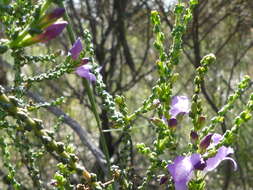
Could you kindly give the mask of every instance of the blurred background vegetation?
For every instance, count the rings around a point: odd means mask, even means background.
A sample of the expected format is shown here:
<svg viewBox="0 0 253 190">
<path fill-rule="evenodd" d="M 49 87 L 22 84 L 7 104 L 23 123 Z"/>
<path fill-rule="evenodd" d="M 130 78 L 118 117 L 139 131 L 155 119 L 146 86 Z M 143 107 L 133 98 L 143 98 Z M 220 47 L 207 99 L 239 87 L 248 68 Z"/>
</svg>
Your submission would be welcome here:
<svg viewBox="0 0 253 190">
<path fill-rule="evenodd" d="M 102 68 L 101 72 L 108 91 L 113 95 L 119 94 L 127 97 L 128 108 L 132 111 L 136 109 L 149 94 L 157 78 L 156 67 L 157 52 L 153 48 L 154 37 L 150 20 L 150 11 L 155 9 L 159 11 L 162 21 L 163 30 L 167 38 L 166 45 L 168 49 L 171 42 L 171 33 L 173 25 L 173 7 L 176 1 L 171 0 L 66 0 L 66 6 L 75 31 L 77 36 L 84 37 L 84 30 L 89 29 L 92 34 L 96 61 Z M 252 63 L 253 57 L 253 0 L 202 0 L 194 11 L 194 16 L 184 37 L 183 55 L 177 68 L 180 78 L 174 91 L 174 95 L 185 95 L 189 97 L 193 94 L 193 81 L 195 68 L 199 67 L 201 58 L 208 53 L 214 53 L 217 58 L 217 63 L 211 66 L 210 71 L 202 88 L 202 96 L 207 106 L 205 112 L 208 119 L 214 116 L 230 94 L 234 91 L 235 85 L 246 74 L 253 77 L 253 67 Z M 49 107 L 43 111 L 39 111 L 34 115 L 43 120 L 48 128 L 57 132 L 57 139 L 74 146 L 83 165 L 92 171 L 100 171 L 96 158 L 83 136 L 89 135 L 89 139 L 93 139 L 91 143 L 94 147 L 99 147 L 99 138 L 95 120 L 90 107 L 81 79 L 74 74 L 69 74 L 55 81 L 44 81 L 35 85 L 27 96 L 30 101 L 39 102 L 44 100 L 48 101 L 64 96 L 65 103 L 55 109 Z M 234 145 L 235 151 L 235 157 L 239 166 L 237 171 L 233 173 L 229 164 L 224 163 L 219 169 L 208 176 L 208 189 L 236 190 L 240 189 L 245 190 L 253 189 L 253 127 L 253 121 L 249 121 L 239 132 L 239 137 Z M 154 129 L 150 121 L 152 114 L 143 116 L 135 121 L 132 133 L 131 156 L 128 165 L 133 170 L 134 182 L 136 187 L 144 176 L 149 163 L 143 159 L 141 155 L 136 152 L 135 143 L 152 144 L 154 139 Z M 108 120 L 107 113 L 101 106 L 99 111 L 109 150 L 112 160 L 118 164 L 121 156 L 119 152 L 123 134 L 121 130 L 112 129 L 112 123 Z M 40 55 L 44 53 L 57 55 L 57 62 L 61 61 L 60 55 L 66 55 L 71 46 L 67 41 L 67 36 L 65 33 L 45 45 L 41 44 L 27 48 L 23 55 Z M 14 157 L 12 157 L 18 172 L 17 178 L 21 181 L 26 181 L 25 185 L 26 189 L 33 189 L 33 183 L 29 175 L 29 167 L 24 165 L 26 156 L 32 150 L 28 149 L 21 154 L 16 150 L 11 150 Z M 43 156 L 37 160 L 40 168 L 40 174 L 44 180 L 44 187 L 49 188 L 49 184 L 55 171 L 53 158 L 42 152 Z M 0 84 L 6 86 L 12 82 L 14 73 L 8 69 L 14 64 L 9 54 L 0 57 Z M 35 75 L 54 67 L 54 62 L 43 62 L 37 61 L 23 67 L 23 73 L 29 75 Z M 227 122 L 222 124 L 216 131 L 221 133 L 230 128 L 232 120 L 241 110 L 247 99 L 242 95 L 233 112 L 227 115 Z M 187 119 L 178 129 L 179 142 L 187 142 L 189 138 L 186 132 L 190 130 Z M 6 172 L 0 161 L 1 189 L 11 189 L 6 180 Z M 155 178 L 150 185 L 148 189 L 163 189 Z M 40 151 L 40 144 L 36 144 L 36 138 L 34 141 L 28 140 L 37 147 L 36 151 Z M 63 121 L 60 116 L 64 113 L 70 117 Z M 176 156 L 166 152 L 168 159 Z M 102 105 L 101 99 L 97 97 L 98 104 Z M 246 97 L 252 90 L 252 86 L 246 93 Z M 184 148 L 178 150 L 178 155 Z"/>
</svg>

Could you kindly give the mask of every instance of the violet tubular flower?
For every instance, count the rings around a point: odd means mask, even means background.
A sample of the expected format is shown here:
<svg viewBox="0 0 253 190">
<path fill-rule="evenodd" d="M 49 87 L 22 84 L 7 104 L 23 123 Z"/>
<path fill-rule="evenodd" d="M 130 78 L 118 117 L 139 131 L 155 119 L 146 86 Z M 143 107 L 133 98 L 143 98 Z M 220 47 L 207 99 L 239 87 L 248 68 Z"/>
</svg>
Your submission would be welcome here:
<svg viewBox="0 0 253 190">
<path fill-rule="evenodd" d="M 194 177 L 194 172 L 195 170 L 199 170 L 203 171 L 204 174 L 217 168 L 220 163 L 225 160 L 229 160 L 232 161 L 234 168 L 235 171 L 237 168 L 236 162 L 230 157 L 228 156 L 233 153 L 234 153 L 233 149 L 230 147 L 221 146 L 217 151 L 216 155 L 206 160 L 203 159 L 201 154 L 193 154 L 189 156 L 177 156 L 173 163 L 167 166 L 168 170 L 172 177 L 174 181 L 175 187 L 176 190 L 187 190 L 189 181 Z M 212 142 L 209 146 L 211 148 L 215 146 L 222 138 L 222 136 L 218 134 L 212 134 L 212 136 L 208 135 L 207 140 L 211 136 Z"/>
<path fill-rule="evenodd" d="M 75 71 L 79 76 L 86 79 L 91 82 L 96 81 L 96 76 L 91 72 L 92 66 L 89 62 L 90 61 L 89 58 L 84 58 L 80 60 L 80 62 L 81 66 L 77 67 Z M 82 43 L 80 38 L 78 38 L 69 51 L 69 53 L 73 60 L 78 60 L 79 57 L 81 52 L 83 49 Z"/>
</svg>

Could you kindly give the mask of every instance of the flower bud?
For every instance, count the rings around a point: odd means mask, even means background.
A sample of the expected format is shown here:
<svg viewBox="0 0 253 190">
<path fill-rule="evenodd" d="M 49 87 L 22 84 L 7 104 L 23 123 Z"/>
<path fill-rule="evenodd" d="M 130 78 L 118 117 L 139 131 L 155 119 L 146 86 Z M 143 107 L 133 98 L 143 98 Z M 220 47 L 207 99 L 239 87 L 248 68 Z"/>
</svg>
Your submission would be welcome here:
<svg viewBox="0 0 253 190">
<path fill-rule="evenodd" d="M 204 116 L 200 116 L 198 119 L 199 124 L 202 126 L 203 126 L 206 120 L 206 117 Z"/>
<path fill-rule="evenodd" d="M 86 181 L 90 181 L 91 179 L 91 175 L 88 171 L 84 169 L 83 173 L 83 177 Z"/>
<path fill-rule="evenodd" d="M 209 65 L 213 63 L 215 63 L 216 59 L 215 55 L 211 53 L 212 54 L 209 54 L 203 57 L 201 61 L 201 64 L 204 65 L 208 66 Z"/>
<path fill-rule="evenodd" d="M 20 42 L 21 43 L 17 45 L 20 47 L 22 47 L 30 45 L 35 43 L 42 42 L 44 43 L 49 41 L 53 39 L 59 35 L 61 33 L 68 23 L 65 21 L 60 21 L 51 25 L 44 30 L 41 34 L 33 36 L 34 37 L 29 37 Z"/>
<path fill-rule="evenodd" d="M 38 38 L 40 42 L 46 42 L 56 37 L 61 33 L 68 23 L 65 21 L 60 21 L 58 22 L 57 22 L 53 24 L 46 28 L 44 32 L 38 36 L 37 35 L 37 40 Z"/>
<path fill-rule="evenodd" d="M 81 40 L 79 37 L 75 42 L 72 47 L 69 51 L 70 54 L 73 60 L 74 58 L 74 60 L 78 59 L 79 56 L 83 48 L 81 41 Z"/>
<path fill-rule="evenodd" d="M 151 109 L 157 108 L 160 104 L 160 103 L 159 99 L 155 99 L 152 104 L 151 107 Z"/>
<path fill-rule="evenodd" d="M 177 119 L 173 118 L 172 118 L 168 120 L 168 126 L 172 128 L 175 128 L 177 125 Z"/>
<path fill-rule="evenodd" d="M 199 146 L 201 151 L 205 151 L 207 149 L 211 142 L 213 134 L 208 134 L 210 135 L 205 136 L 201 141 Z"/>
<path fill-rule="evenodd" d="M 47 14 L 41 18 L 38 24 L 41 27 L 39 28 L 44 28 L 50 25 L 63 16 L 65 12 L 65 9 L 63 8 L 58 8 L 54 9 L 51 13 Z"/>
<path fill-rule="evenodd" d="M 192 141 L 195 142 L 197 139 L 198 141 L 199 136 L 198 136 L 197 132 L 193 131 L 191 131 L 190 136 Z"/>
<path fill-rule="evenodd" d="M 154 117 L 149 120 L 155 125 L 160 126 L 165 125 L 163 121 L 164 120 L 162 120 L 158 118 Z"/>
<path fill-rule="evenodd" d="M 166 183 L 168 179 L 168 176 L 162 176 L 160 179 L 160 183 L 158 184 L 162 185 Z"/>
<path fill-rule="evenodd" d="M 116 104 L 119 104 L 120 105 L 124 103 L 124 98 L 122 96 L 116 95 L 114 100 Z"/>
</svg>

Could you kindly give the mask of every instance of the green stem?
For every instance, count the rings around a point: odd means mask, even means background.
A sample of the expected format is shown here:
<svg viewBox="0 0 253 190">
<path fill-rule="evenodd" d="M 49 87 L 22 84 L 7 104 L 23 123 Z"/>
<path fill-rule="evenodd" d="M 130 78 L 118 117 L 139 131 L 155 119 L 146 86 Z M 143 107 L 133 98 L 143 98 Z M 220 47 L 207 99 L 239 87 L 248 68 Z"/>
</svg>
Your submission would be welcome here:
<svg viewBox="0 0 253 190">
<path fill-rule="evenodd" d="M 41 13 L 42 16 L 46 11 L 52 2 L 52 0 L 46 0 L 41 7 L 40 13 Z"/>
<path fill-rule="evenodd" d="M 68 15 L 66 11 L 65 10 L 64 16 L 63 14 L 64 21 L 65 19 L 68 23 L 67 27 L 66 25 L 67 29 L 68 35 L 72 44 L 75 42 L 75 36 L 74 31 L 70 23 L 70 20 Z M 60 7 L 65 9 L 66 10 L 66 9 L 62 1 L 61 1 L 59 5 Z"/>
<path fill-rule="evenodd" d="M 89 84 L 89 83 L 85 78 L 84 80 L 84 85 L 87 91 L 88 96 L 90 101 L 93 112 L 95 116 L 96 121 L 98 126 L 101 137 L 102 144 L 102 148 L 105 154 L 108 165 L 110 168 L 110 160 L 108 148 L 106 142 L 105 135 L 104 137 L 103 131 L 100 120 L 96 107 L 96 104 L 94 96 Z"/>
<path fill-rule="evenodd" d="M 84 80 L 84 84 L 85 88 L 87 91 L 88 97 L 91 104 L 92 110 L 94 114 L 99 130 L 101 138 L 102 143 L 101 141 L 103 151 L 105 154 L 108 166 L 108 172 L 110 168 L 110 160 L 109 153 L 105 137 L 103 133 L 101 123 L 98 112 L 97 113 L 96 103 L 93 92 L 90 87 L 89 83 L 85 78 Z M 75 37 L 72 26 L 71 26 L 69 18 L 67 13 L 65 11 L 64 18 L 69 24 L 67 25 L 67 29 L 70 40 L 72 44 L 75 42 Z M 63 3 L 62 1 L 59 5 L 60 7 L 65 8 Z"/>
</svg>

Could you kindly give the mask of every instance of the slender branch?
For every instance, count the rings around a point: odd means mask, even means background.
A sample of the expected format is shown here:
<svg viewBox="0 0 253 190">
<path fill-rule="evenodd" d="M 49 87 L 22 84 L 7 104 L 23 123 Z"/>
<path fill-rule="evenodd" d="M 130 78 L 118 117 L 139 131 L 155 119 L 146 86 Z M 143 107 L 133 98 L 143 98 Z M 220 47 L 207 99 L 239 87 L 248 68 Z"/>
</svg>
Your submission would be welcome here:
<svg viewBox="0 0 253 190">
<path fill-rule="evenodd" d="M 73 129 L 79 137 L 81 141 L 84 145 L 88 147 L 88 148 L 93 154 L 98 162 L 100 166 L 104 172 L 106 171 L 106 167 L 105 165 L 106 163 L 104 154 L 101 151 L 97 146 L 96 148 L 94 141 L 91 136 L 85 128 L 80 125 L 77 121 L 70 117 L 60 109 L 56 107 L 50 106 L 46 108 L 48 109 L 47 110 L 54 114 L 54 115 L 58 117 L 62 116 L 63 117 L 63 121 Z M 40 103 L 44 103 L 45 101 L 39 94 L 28 92 L 27 95 L 37 102 Z"/>
<path fill-rule="evenodd" d="M 101 124 L 98 112 L 97 111 L 94 95 L 92 90 L 91 90 L 89 82 L 85 79 L 84 80 L 84 85 L 87 91 L 88 97 L 92 107 L 92 110 L 94 114 L 97 124 L 98 127 L 100 132 L 102 143 L 102 148 L 106 157 L 106 159 L 108 167 L 108 172 L 110 168 L 110 160 L 108 148 L 106 144 L 106 140 L 103 133 Z M 65 11 L 64 18 L 67 22 L 68 20 L 68 32 L 71 43 L 74 44 L 75 40 L 74 32 L 72 27 L 71 26 L 69 18 L 66 12 Z M 64 8 L 64 6 L 63 2 L 60 2 L 60 6 Z"/>
</svg>

